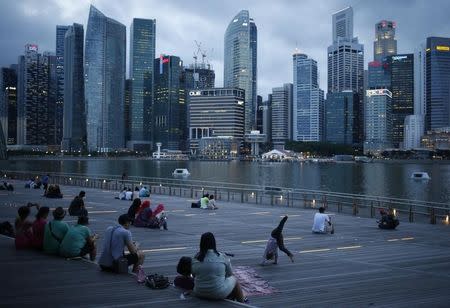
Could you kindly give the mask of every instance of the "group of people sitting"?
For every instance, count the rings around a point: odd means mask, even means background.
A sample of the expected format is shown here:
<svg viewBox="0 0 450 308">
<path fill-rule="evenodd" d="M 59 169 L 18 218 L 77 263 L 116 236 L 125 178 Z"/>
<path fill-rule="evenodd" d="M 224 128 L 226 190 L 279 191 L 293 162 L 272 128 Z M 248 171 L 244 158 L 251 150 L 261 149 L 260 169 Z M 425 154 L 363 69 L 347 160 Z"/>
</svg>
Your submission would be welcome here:
<svg viewBox="0 0 450 308">
<path fill-rule="evenodd" d="M 139 197 L 133 200 L 127 214 L 132 225 L 136 227 L 143 227 L 168 230 L 167 223 L 167 217 L 165 213 L 165 209 L 163 204 L 159 204 L 154 210 L 151 209 L 149 200 L 144 200 L 143 203 Z"/>
<path fill-rule="evenodd" d="M 63 220 L 67 212 L 61 207 L 57 207 L 53 212 L 53 220 L 48 221 L 48 216 L 50 212 L 50 208 L 45 206 L 41 207 L 37 204 L 29 203 L 27 206 L 23 206 L 18 209 L 18 216 L 15 222 L 15 243 L 16 249 L 25 249 L 32 248 L 44 251 L 46 253 L 60 255 L 67 258 L 82 257 L 89 255 L 91 260 L 95 260 L 96 254 L 96 246 L 95 242 L 97 238 L 86 225 L 90 224 L 87 216 L 79 216 L 76 224 L 70 227 Z M 35 220 L 32 222 L 29 218 L 32 206 L 36 208 L 37 212 Z"/>
<path fill-rule="evenodd" d="M 214 195 L 210 195 L 207 193 L 203 195 L 198 202 L 192 203 L 192 208 L 197 208 L 214 210 L 218 209 L 217 205 L 216 204 Z"/>
<path fill-rule="evenodd" d="M 148 187 L 143 186 L 140 188 L 136 186 L 133 192 L 130 188 L 124 187 L 121 192 L 120 192 L 116 198 L 117 199 L 122 200 L 126 200 L 131 201 L 140 198 L 150 197 L 150 191 L 146 188 Z"/>
<path fill-rule="evenodd" d="M 3 184 L 0 184 L 0 190 L 14 191 L 14 187 L 11 183 L 4 181 Z"/>
</svg>

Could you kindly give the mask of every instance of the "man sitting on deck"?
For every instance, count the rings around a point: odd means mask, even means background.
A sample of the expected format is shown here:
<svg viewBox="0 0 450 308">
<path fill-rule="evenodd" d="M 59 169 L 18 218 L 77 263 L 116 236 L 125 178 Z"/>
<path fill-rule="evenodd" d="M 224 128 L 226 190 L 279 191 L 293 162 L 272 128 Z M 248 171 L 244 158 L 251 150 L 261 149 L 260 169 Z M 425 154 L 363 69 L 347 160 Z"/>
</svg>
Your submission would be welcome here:
<svg viewBox="0 0 450 308">
<path fill-rule="evenodd" d="M 319 208 L 319 213 L 315 213 L 314 220 L 312 230 L 313 233 L 325 234 L 329 232 L 330 234 L 334 234 L 334 227 L 329 216 L 330 215 L 324 214 L 325 210 L 324 206 Z"/>
<path fill-rule="evenodd" d="M 74 198 L 71 203 L 68 210 L 70 216 L 88 216 L 88 213 L 85 207 L 84 203 L 85 191 L 80 191 L 79 195 Z"/>
<path fill-rule="evenodd" d="M 132 239 L 131 232 L 129 231 L 130 221 L 128 214 L 124 214 L 118 217 L 119 226 L 111 226 L 107 228 L 104 240 L 103 249 L 98 262 L 102 270 L 111 271 L 116 271 L 114 264 L 117 260 L 123 256 L 128 260 L 128 266 L 133 265 L 133 272 L 137 272 L 141 264 L 142 266 L 145 257 L 143 253 L 138 250 Z M 124 251 L 125 245 L 128 249 L 129 253 L 125 255 Z"/>
<path fill-rule="evenodd" d="M 92 234 L 91 230 L 86 226 L 90 223 L 87 216 L 80 216 L 76 225 L 70 227 L 63 240 L 60 247 L 60 255 L 67 258 L 83 257 L 89 253 L 90 260 L 94 262 L 96 255 L 96 246 L 95 241 L 97 238 L 97 236 Z"/>
</svg>

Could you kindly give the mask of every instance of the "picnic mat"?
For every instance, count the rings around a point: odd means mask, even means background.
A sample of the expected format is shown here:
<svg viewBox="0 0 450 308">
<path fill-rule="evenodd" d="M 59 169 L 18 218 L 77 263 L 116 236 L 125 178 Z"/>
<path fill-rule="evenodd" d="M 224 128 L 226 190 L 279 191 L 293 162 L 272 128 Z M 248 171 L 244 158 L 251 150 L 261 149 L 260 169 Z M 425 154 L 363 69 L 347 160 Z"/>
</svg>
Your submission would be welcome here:
<svg viewBox="0 0 450 308">
<path fill-rule="evenodd" d="M 277 292 L 275 288 L 269 285 L 268 281 L 265 280 L 258 275 L 254 269 L 249 266 L 237 266 L 233 268 L 233 273 L 239 282 L 246 296 L 265 295 L 271 294 Z"/>
</svg>

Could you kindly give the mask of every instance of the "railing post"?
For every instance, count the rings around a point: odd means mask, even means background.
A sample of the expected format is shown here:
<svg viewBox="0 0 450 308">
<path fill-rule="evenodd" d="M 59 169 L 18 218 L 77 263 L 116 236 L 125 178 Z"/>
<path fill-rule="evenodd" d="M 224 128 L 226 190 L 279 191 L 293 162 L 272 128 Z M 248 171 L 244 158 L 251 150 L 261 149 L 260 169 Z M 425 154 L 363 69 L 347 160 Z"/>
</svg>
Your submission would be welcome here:
<svg viewBox="0 0 450 308">
<path fill-rule="evenodd" d="M 338 209 L 338 213 L 341 213 L 342 211 L 342 205 L 339 201 L 337 205 Z"/>
<path fill-rule="evenodd" d="M 357 200 L 353 200 L 353 204 L 352 208 L 353 212 L 352 210 L 354 216 L 356 216 L 358 213 L 358 207 L 356 201 Z"/>
<path fill-rule="evenodd" d="M 432 224 L 436 224 L 436 219 L 434 207 L 432 207 L 430 211 L 430 223 Z"/>
<path fill-rule="evenodd" d="M 374 216 L 374 212 L 373 201 L 371 201 L 370 212 L 371 217 L 370 215 L 370 217 L 373 218 Z"/>
<path fill-rule="evenodd" d="M 191 197 L 193 200 L 194 196 L 194 190 L 192 186 L 191 188 Z"/>
<path fill-rule="evenodd" d="M 227 200 L 229 203 L 230 199 L 230 192 L 228 189 L 227 194 Z"/>
<path fill-rule="evenodd" d="M 244 203 L 244 193 L 245 192 L 241 191 L 241 203 Z"/>
<path fill-rule="evenodd" d="M 409 222 L 413 222 L 414 220 L 414 214 L 412 209 L 412 205 L 410 205 L 409 212 Z"/>
<path fill-rule="evenodd" d="M 307 201 L 306 194 L 303 194 L 304 204 L 304 208 L 307 208 Z"/>
</svg>

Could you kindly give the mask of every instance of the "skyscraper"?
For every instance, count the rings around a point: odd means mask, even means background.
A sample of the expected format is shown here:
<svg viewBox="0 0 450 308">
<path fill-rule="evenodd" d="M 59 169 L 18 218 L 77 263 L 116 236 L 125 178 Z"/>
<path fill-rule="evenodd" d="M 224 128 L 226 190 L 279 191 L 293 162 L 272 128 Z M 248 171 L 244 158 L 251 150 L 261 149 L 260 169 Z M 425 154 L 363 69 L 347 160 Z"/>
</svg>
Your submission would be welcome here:
<svg viewBox="0 0 450 308">
<path fill-rule="evenodd" d="M 144 19 L 134 18 L 130 31 L 130 68 L 131 90 L 131 103 L 129 112 L 130 138 L 127 143 L 127 147 L 134 150 L 145 150 L 149 151 L 151 149 L 152 131 L 152 115 L 152 105 L 154 93 L 154 67 L 155 51 L 156 21 L 153 19 Z"/>
<path fill-rule="evenodd" d="M 355 123 L 358 119 L 356 117 L 358 113 L 356 113 L 359 102 L 359 98 L 357 93 L 350 90 L 334 93 L 330 93 L 327 95 L 326 106 L 326 135 L 326 141 L 332 143 L 341 144 L 354 145 L 354 141 L 357 137 L 353 128 Z"/>
<path fill-rule="evenodd" d="M 42 58 L 42 68 L 45 73 L 47 77 L 46 93 L 47 105 L 47 138 L 46 145 L 59 146 L 61 145 L 62 124 L 63 120 L 62 105 L 57 107 L 56 103 L 57 97 L 57 70 L 56 57 L 53 52 L 44 52 Z M 45 96 L 45 93 L 42 94 Z"/>
<path fill-rule="evenodd" d="M 426 106 L 426 118 L 425 122 L 426 130 L 432 130 L 445 127 L 450 127 L 450 38 L 436 37 L 428 37 L 426 41 L 426 88 L 425 92 Z"/>
<path fill-rule="evenodd" d="M 285 145 L 286 141 L 292 140 L 292 122 L 293 86 L 290 82 L 281 87 L 273 88 L 272 91 L 272 133 L 271 133 L 274 146 L 275 149 L 283 150 Z"/>
<path fill-rule="evenodd" d="M 355 143 L 361 145 L 364 135 L 363 115 L 364 111 L 363 103 L 364 75 L 364 46 L 358 43 L 358 38 L 353 36 L 353 9 L 349 7 L 333 14 L 332 18 L 333 22 L 333 44 L 328 47 L 328 93 L 332 93 L 341 92 L 347 90 L 357 91 L 360 100 L 358 108 L 359 116 L 358 115 L 359 122 L 355 124 L 354 128 L 357 132 L 358 138 Z"/>
<path fill-rule="evenodd" d="M 365 131 L 366 135 L 364 143 L 364 153 L 378 153 L 384 150 L 392 147 L 392 93 L 387 89 L 366 90 L 367 102 L 365 113 Z"/>
<path fill-rule="evenodd" d="M 64 73 L 64 57 L 65 35 L 70 26 L 57 25 L 56 28 L 56 91 L 55 96 L 56 94 L 55 108 L 54 112 L 55 116 L 55 144 L 60 144 L 62 140 L 63 136 L 64 100 L 65 91 L 64 86 L 65 82 L 64 81 L 65 76 Z"/>
<path fill-rule="evenodd" d="M 229 24 L 226 30 L 224 38 L 224 87 L 237 87 L 245 90 L 245 132 L 249 133 L 255 125 L 256 121 L 257 87 L 257 28 L 252 18 L 250 18 L 248 10 L 242 10 L 237 14 Z"/>
<path fill-rule="evenodd" d="M 0 118 L 3 131 L 5 135 L 5 140 L 6 144 L 16 144 L 17 134 L 17 75 L 16 71 L 17 67 L 13 68 L 13 66 L 9 68 L 0 68 Z"/>
<path fill-rule="evenodd" d="M 17 143 L 20 145 L 48 145 L 49 130 L 48 129 L 51 124 L 48 120 L 49 113 L 48 106 L 49 80 L 48 59 L 44 61 L 44 57 L 38 53 L 38 46 L 33 44 L 27 44 L 25 47 L 25 55 L 19 57 L 18 76 L 18 101 L 17 105 L 18 125 L 18 138 Z"/>
<path fill-rule="evenodd" d="M 106 152 L 119 149 L 124 147 L 124 123 L 123 118 L 124 106 L 126 43 L 126 26 L 106 16 L 97 9 L 91 5 L 86 33 L 85 58 L 85 97 L 87 110 L 87 140 L 88 150 Z"/>
<path fill-rule="evenodd" d="M 389 56 L 397 54 L 397 42 L 395 39 L 395 30 L 396 26 L 395 22 L 390 21 L 382 20 L 375 25 L 375 30 L 374 53 L 374 61 L 382 62 L 385 57 Z"/>
<path fill-rule="evenodd" d="M 310 58 L 305 54 L 299 53 L 293 53 L 293 78 L 294 82 L 293 87 L 293 141 L 314 141 L 318 142 L 323 140 L 324 126 L 324 93 L 319 87 L 319 80 L 317 66 L 317 61 Z"/>
<path fill-rule="evenodd" d="M 226 136 L 234 138 L 240 145 L 244 137 L 244 102 L 245 96 L 243 90 L 235 88 L 209 88 L 211 89 L 193 90 L 189 92 L 190 100 L 189 109 L 189 147 L 192 152 L 196 152 L 198 148 L 200 140 L 204 138 Z"/>
<path fill-rule="evenodd" d="M 131 100 L 132 92 L 131 94 L 132 80 L 130 79 L 126 79 L 125 82 L 125 88 L 124 109 L 124 130 L 125 140 L 130 140 L 131 136 L 130 131 L 130 126 L 131 128 L 130 121 L 131 117 L 130 116 Z"/>
<path fill-rule="evenodd" d="M 75 24 L 69 26 L 65 36 L 64 45 L 64 112 L 62 149 L 66 151 L 83 151 L 86 147 L 86 124 L 84 74 L 83 65 L 84 43 L 84 34 L 83 25 L 79 24 Z"/>
<path fill-rule="evenodd" d="M 398 148 L 402 147 L 403 143 L 405 117 L 414 113 L 414 54 L 399 54 L 397 55 L 388 57 L 388 63 L 390 63 L 391 79 L 392 105 L 392 130 L 393 128 L 392 137 L 393 147 Z"/>
<path fill-rule="evenodd" d="M 186 148 L 187 134 L 186 130 L 187 126 L 185 96 L 185 89 L 183 75 L 183 64 L 179 57 L 173 56 L 162 55 L 155 60 L 154 66 L 155 70 L 155 99 L 153 105 L 153 143 L 161 142 L 163 148 L 171 150 L 182 150 Z"/>
<path fill-rule="evenodd" d="M 215 86 L 215 73 L 213 69 L 208 65 L 194 64 L 184 69 L 186 82 L 186 90 L 214 88 Z"/>
</svg>

